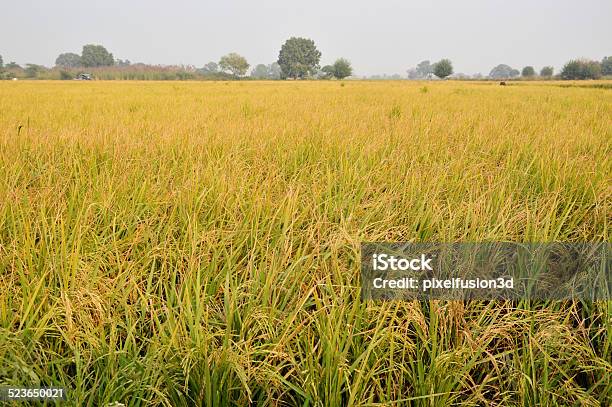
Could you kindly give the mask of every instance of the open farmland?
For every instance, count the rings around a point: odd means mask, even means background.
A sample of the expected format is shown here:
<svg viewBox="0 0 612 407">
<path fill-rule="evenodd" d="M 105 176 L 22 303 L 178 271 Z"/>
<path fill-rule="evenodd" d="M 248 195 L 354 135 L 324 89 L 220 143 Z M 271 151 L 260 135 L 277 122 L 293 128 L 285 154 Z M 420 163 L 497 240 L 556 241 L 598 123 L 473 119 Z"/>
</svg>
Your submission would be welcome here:
<svg viewBox="0 0 612 407">
<path fill-rule="evenodd" d="M 612 302 L 362 302 L 359 298 L 359 253 L 361 241 L 530 241 L 610 241 L 612 190 L 612 94 L 609 82 L 599 81 L 600 87 L 560 87 L 558 82 L 521 82 L 502 87 L 493 82 L 361 82 L 357 81 L 211 82 L 16 82 L 0 82 L 0 383 L 16 385 L 53 385 L 67 388 L 69 404 L 97 406 L 116 401 L 131 405 L 292 405 L 324 406 L 390 404 L 442 406 L 454 403 L 477 405 L 610 405 L 612 398 Z"/>
</svg>

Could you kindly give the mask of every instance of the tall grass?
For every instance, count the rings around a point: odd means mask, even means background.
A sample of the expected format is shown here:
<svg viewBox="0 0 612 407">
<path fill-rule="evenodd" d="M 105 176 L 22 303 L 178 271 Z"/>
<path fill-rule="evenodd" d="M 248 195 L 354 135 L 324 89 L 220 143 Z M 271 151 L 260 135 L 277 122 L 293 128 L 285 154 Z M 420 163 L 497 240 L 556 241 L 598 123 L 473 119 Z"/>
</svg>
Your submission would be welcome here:
<svg viewBox="0 0 612 407">
<path fill-rule="evenodd" d="M 50 385 L 67 387 L 70 405 L 98 406 L 117 401 L 130 405 L 289 405 L 320 406 L 361 405 L 609 405 L 612 399 L 611 302 L 480 302 L 462 303 L 445 301 L 368 303 L 359 301 L 359 245 L 361 241 L 610 241 L 611 130 L 612 95 L 604 89 L 561 88 L 535 82 L 512 88 L 447 82 L 422 84 L 401 82 L 347 82 L 344 87 L 328 82 L 107 83 L 13 82 L 0 85 L 0 383 L 25 386 Z"/>
</svg>

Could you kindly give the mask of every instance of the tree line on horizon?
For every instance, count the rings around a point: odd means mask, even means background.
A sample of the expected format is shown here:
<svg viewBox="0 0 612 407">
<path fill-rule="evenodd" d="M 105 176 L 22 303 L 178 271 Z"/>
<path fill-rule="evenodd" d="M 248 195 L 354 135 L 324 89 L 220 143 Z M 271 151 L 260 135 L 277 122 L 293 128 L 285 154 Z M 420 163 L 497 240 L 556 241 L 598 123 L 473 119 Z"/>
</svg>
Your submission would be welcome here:
<svg viewBox="0 0 612 407">
<path fill-rule="evenodd" d="M 521 71 L 513 68 L 506 64 L 500 64 L 491 69 L 490 73 L 486 77 L 479 73 L 472 76 L 459 73 L 455 75 L 455 79 L 490 79 L 501 80 L 522 78 L 527 79 L 535 78 L 546 79 L 582 80 L 585 79 L 598 79 L 604 76 L 608 76 L 612 75 L 612 57 L 604 57 L 601 62 L 585 59 L 573 59 L 566 63 L 559 74 L 555 75 L 553 66 L 545 66 L 541 68 L 538 74 L 533 66 L 524 66 Z M 436 71 L 436 66 L 447 59 L 432 65 L 428 59 L 419 63 L 416 67 L 412 68 L 407 71 L 408 79 L 418 80 L 421 79 L 431 79 L 432 77 L 445 78 Z"/>
<path fill-rule="evenodd" d="M 162 66 L 139 63 L 133 64 L 128 60 L 117 59 L 102 45 L 89 44 L 84 46 L 80 55 L 72 52 L 62 53 L 56 58 L 55 67 L 51 68 L 35 64 L 26 64 L 25 68 L 12 61 L 4 67 L 0 63 L 0 78 L 7 79 L 18 77 L 36 79 L 72 79 L 80 73 L 91 72 L 99 79 L 156 79 L 167 80 L 212 79 L 221 80 L 244 79 L 250 65 L 244 57 L 234 52 L 222 56 L 219 61 L 212 61 L 199 68 L 189 65 Z M 344 58 L 338 58 L 333 64 L 320 67 L 321 52 L 316 48 L 314 41 L 304 38 L 292 37 L 283 44 L 279 53 L 278 60 L 268 64 L 259 64 L 253 67 L 248 78 L 273 80 L 280 79 L 342 79 L 352 75 L 353 71 L 350 61 Z"/>
<path fill-rule="evenodd" d="M 139 63 L 133 64 L 128 60 L 116 59 L 103 45 L 89 44 L 83 46 L 81 54 L 70 52 L 62 53 L 56 58 L 55 67 L 51 68 L 35 64 L 27 64 L 23 67 L 14 62 L 4 65 L 0 54 L 0 79 L 24 78 L 37 79 L 73 79 L 79 73 L 90 71 L 99 79 L 181 80 L 200 79 L 231 80 L 247 78 L 265 80 L 298 79 L 342 79 L 352 76 L 353 70 L 350 61 L 344 58 L 339 58 L 331 65 L 320 66 L 321 53 L 311 39 L 291 36 L 281 47 L 277 61 L 267 64 L 258 64 L 253 67 L 250 74 L 246 76 L 250 65 L 244 57 L 234 52 L 222 56 L 218 62 L 212 61 L 199 68 L 189 65 L 162 66 Z M 534 66 L 526 66 L 520 71 L 505 64 L 496 65 L 485 78 L 482 74 L 468 75 L 460 73 L 455 74 L 452 62 L 446 58 L 432 64 L 429 60 L 425 60 L 407 71 L 407 78 L 412 80 L 435 79 L 514 79 L 521 78 L 568 79 L 572 80 L 595 79 L 612 75 L 612 57 L 605 56 L 601 62 L 585 59 L 574 59 L 567 62 L 556 76 L 552 66 L 542 67 L 537 75 Z M 403 79 L 400 75 L 384 76 L 372 76 L 368 79 Z"/>
</svg>

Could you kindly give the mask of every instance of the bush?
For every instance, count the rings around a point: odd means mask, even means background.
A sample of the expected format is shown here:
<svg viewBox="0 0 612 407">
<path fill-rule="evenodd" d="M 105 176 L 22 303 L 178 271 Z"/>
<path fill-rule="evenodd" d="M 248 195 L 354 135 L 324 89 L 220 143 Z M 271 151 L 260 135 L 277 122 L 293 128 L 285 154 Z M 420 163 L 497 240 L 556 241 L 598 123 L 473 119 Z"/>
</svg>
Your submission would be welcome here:
<svg viewBox="0 0 612 407">
<path fill-rule="evenodd" d="M 190 72 L 180 71 L 175 73 L 178 80 L 188 80 L 195 79 L 195 74 Z"/>
<path fill-rule="evenodd" d="M 72 74 L 73 73 L 71 73 L 67 71 L 61 70 L 60 73 L 60 79 L 63 80 L 70 80 L 74 78 Z"/>
</svg>

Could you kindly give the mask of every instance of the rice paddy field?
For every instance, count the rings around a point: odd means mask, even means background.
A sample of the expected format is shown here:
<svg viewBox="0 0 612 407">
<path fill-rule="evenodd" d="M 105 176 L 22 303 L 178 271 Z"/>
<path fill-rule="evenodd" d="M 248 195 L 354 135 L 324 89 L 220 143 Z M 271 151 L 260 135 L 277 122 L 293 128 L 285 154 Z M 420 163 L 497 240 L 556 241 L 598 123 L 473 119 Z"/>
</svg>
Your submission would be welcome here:
<svg viewBox="0 0 612 407">
<path fill-rule="evenodd" d="M 219 405 L 324 406 L 389 405 L 440 406 L 452 405 L 503 406 L 554 405 L 603 406 L 612 404 L 612 301 L 590 302 L 566 301 L 382 302 L 360 301 L 360 243 L 364 241 L 457 242 L 500 241 L 537 242 L 609 242 L 612 216 L 612 94 L 609 82 L 589 82 L 597 87 L 555 82 L 522 82 L 503 87 L 493 82 L 324 81 L 250 82 L 0 82 L 0 384 L 16 386 L 58 386 L 67 388 L 67 406 L 215 406 Z"/>
</svg>

